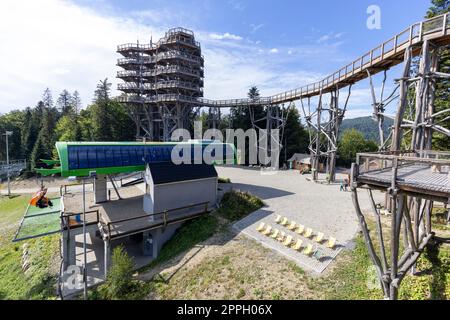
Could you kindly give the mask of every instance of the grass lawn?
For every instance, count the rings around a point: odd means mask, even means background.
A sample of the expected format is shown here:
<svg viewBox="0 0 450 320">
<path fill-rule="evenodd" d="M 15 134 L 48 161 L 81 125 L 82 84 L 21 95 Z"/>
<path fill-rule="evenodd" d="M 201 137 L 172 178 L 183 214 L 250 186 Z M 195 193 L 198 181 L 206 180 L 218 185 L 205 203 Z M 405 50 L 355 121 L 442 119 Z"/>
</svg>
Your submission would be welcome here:
<svg viewBox="0 0 450 320">
<path fill-rule="evenodd" d="M 0 299 L 50 299 L 55 297 L 55 290 L 56 276 L 58 269 L 58 262 L 59 248 L 58 235 L 49 236 L 41 238 L 15 243 L 11 242 L 27 206 L 30 196 L 17 196 L 12 198 L 4 197 L 0 197 L 0 289 Z M 26 270 L 22 270 L 24 244 L 27 249 L 26 259 L 28 262 L 28 266 Z"/>
<path fill-rule="evenodd" d="M 360 300 L 373 299 L 383 299 L 383 295 L 382 290 L 378 282 L 375 271 L 362 235 L 359 235 L 355 240 L 355 249 L 351 251 L 347 250 L 337 258 L 337 262 L 332 268 L 331 272 L 326 276 L 310 283 L 313 287 L 323 292 L 326 299 L 356 299 Z M 434 299 L 445 300 L 450 298 L 450 245 L 442 245 L 440 246 L 427 248 L 418 260 L 417 265 L 416 275 L 408 274 L 402 282 L 399 292 L 399 299 L 418 300 Z M 386 225 L 383 229 L 383 235 L 386 245 L 390 240 L 390 232 Z M 372 236 L 375 237 L 375 223 L 368 219 L 367 223 Z M 390 252 L 389 247 L 387 244 L 386 252 L 388 263 L 390 263 Z M 374 247 L 380 257 L 378 242 L 374 240 Z M 400 241 L 401 253 L 403 249 L 403 236 L 401 235 Z"/>
</svg>

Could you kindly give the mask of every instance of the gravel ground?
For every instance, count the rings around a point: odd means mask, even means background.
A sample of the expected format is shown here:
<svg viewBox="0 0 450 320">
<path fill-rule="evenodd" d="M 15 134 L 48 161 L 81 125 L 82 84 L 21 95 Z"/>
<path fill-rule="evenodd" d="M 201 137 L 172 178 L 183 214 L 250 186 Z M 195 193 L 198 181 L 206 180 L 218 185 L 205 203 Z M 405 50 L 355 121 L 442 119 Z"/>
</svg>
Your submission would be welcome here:
<svg viewBox="0 0 450 320">
<path fill-rule="evenodd" d="M 296 171 L 281 171 L 271 175 L 266 175 L 257 170 L 247 168 L 229 167 L 216 167 L 220 177 L 231 178 L 232 185 L 222 185 L 224 189 L 231 188 L 236 190 L 247 191 L 259 197 L 265 202 L 266 206 L 236 223 L 234 227 L 243 233 L 294 261 L 307 270 L 314 271 L 319 273 L 323 271 L 339 252 L 340 249 L 351 245 L 351 241 L 358 231 L 358 223 L 351 198 L 351 192 L 339 192 L 339 184 L 328 184 L 315 183 L 307 180 L 308 176 L 302 176 Z M 291 221 L 292 220 L 311 228 L 316 232 L 323 232 L 326 237 L 332 236 L 338 240 L 338 248 L 333 251 L 328 250 L 322 245 L 316 245 L 323 257 L 322 259 L 311 258 L 284 246 L 271 238 L 262 235 L 255 230 L 260 222 L 265 222 L 289 234 L 287 229 L 275 224 L 274 220 L 277 214 L 285 216 Z M 363 211 L 370 210 L 370 202 L 366 193 L 360 191 L 360 202 Z M 376 201 L 381 202 L 384 198 L 381 193 L 375 193 Z M 304 242 L 308 243 L 308 239 L 300 237 Z M 344 178 L 338 174 L 337 179 Z M 290 233 L 295 237 L 295 233 Z"/>
</svg>

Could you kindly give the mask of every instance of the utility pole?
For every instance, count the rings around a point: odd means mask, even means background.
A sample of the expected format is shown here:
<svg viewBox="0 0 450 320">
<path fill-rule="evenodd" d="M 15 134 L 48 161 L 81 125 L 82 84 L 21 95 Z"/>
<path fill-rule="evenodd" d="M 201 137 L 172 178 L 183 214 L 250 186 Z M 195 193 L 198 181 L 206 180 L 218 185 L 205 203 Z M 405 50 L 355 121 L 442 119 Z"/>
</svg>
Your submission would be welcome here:
<svg viewBox="0 0 450 320">
<path fill-rule="evenodd" d="M 87 262 L 86 241 L 86 208 L 85 204 L 86 200 L 85 195 L 85 179 L 84 176 L 82 180 L 83 182 L 82 186 L 83 192 L 83 255 L 84 259 L 83 266 L 83 276 L 84 292 L 83 290 L 84 296 L 84 300 L 87 300 L 87 265 L 86 267 Z"/>
<path fill-rule="evenodd" d="M 11 136 L 12 136 L 13 132 L 11 131 L 4 131 L 6 132 L 2 135 L 5 135 L 6 139 L 6 149 L 7 175 L 7 184 L 8 196 L 12 195 L 11 194 L 10 185 L 10 176 L 9 157 L 9 144 L 8 137 Z"/>
<path fill-rule="evenodd" d="M 83 282 L 84 286 L 83 289 L 84 300 L 88 300 L 88 288 L 87 277 L 88 279 L 87 270 L 87 246 L 86 248 L 87 237 L 86 232 L 87 234 L 86 225 L 86 191 L 85 189 L 86 177 L 83 177 L 82 181 L 83 181 L 82 187 L 83 197 L 83 261 L 84 259 L 83 266 Z M 93 179 L 95 180 L 97 175 L 95 171 L 90 171 L 89 174 L 89 179 Z"/>
</svg>

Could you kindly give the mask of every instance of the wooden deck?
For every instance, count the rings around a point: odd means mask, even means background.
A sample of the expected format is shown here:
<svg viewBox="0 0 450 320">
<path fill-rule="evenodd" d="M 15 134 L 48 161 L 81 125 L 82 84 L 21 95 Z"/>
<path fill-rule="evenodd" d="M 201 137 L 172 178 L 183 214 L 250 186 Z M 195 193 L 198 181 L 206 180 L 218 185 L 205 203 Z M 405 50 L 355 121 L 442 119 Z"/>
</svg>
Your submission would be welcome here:
<svg viewBox="0 0 450 320">
<path fill-rule="evenodd" d="M 419 163 L 415 164 L 409 164 L 398 167 L 396 182 L 399 189 L 409 192 L 426 194 L 432 196 L 438 197 L 447 200 L 450 198 L 450 180 L 448 172 L 433 172 L 431 165 L 423 163 Z M 391 186 L 393 175 L 392 168 L 387 168 L 385 169 L 373 170 L 368 172 L 362 173 L 357 176 L 357 182 L 369 185 L 374 185 L 380 187 L 388 188 Z"/>
</svg>

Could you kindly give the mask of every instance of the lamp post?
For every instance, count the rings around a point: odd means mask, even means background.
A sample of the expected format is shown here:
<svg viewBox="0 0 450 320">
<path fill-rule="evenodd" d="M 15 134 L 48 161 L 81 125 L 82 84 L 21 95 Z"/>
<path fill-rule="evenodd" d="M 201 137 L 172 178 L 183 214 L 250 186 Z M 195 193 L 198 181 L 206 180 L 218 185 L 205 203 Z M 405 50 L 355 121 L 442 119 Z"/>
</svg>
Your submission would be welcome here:
<svg viewBox="0 0 450 320">
<path fill-rule="evenodd" d="M 4 131 L 6 132 L 2 135 L 5 135 L 6 139 L 6 150 L 7 174 L 7 183 L 8 195 L 9 197 L 11 193 L 10 186 L 10 176 L 9 157 L 9 144 L 8 137 L 11 136 L 12 136 L 13 132 L 11 131 Z"/>
</svg>

